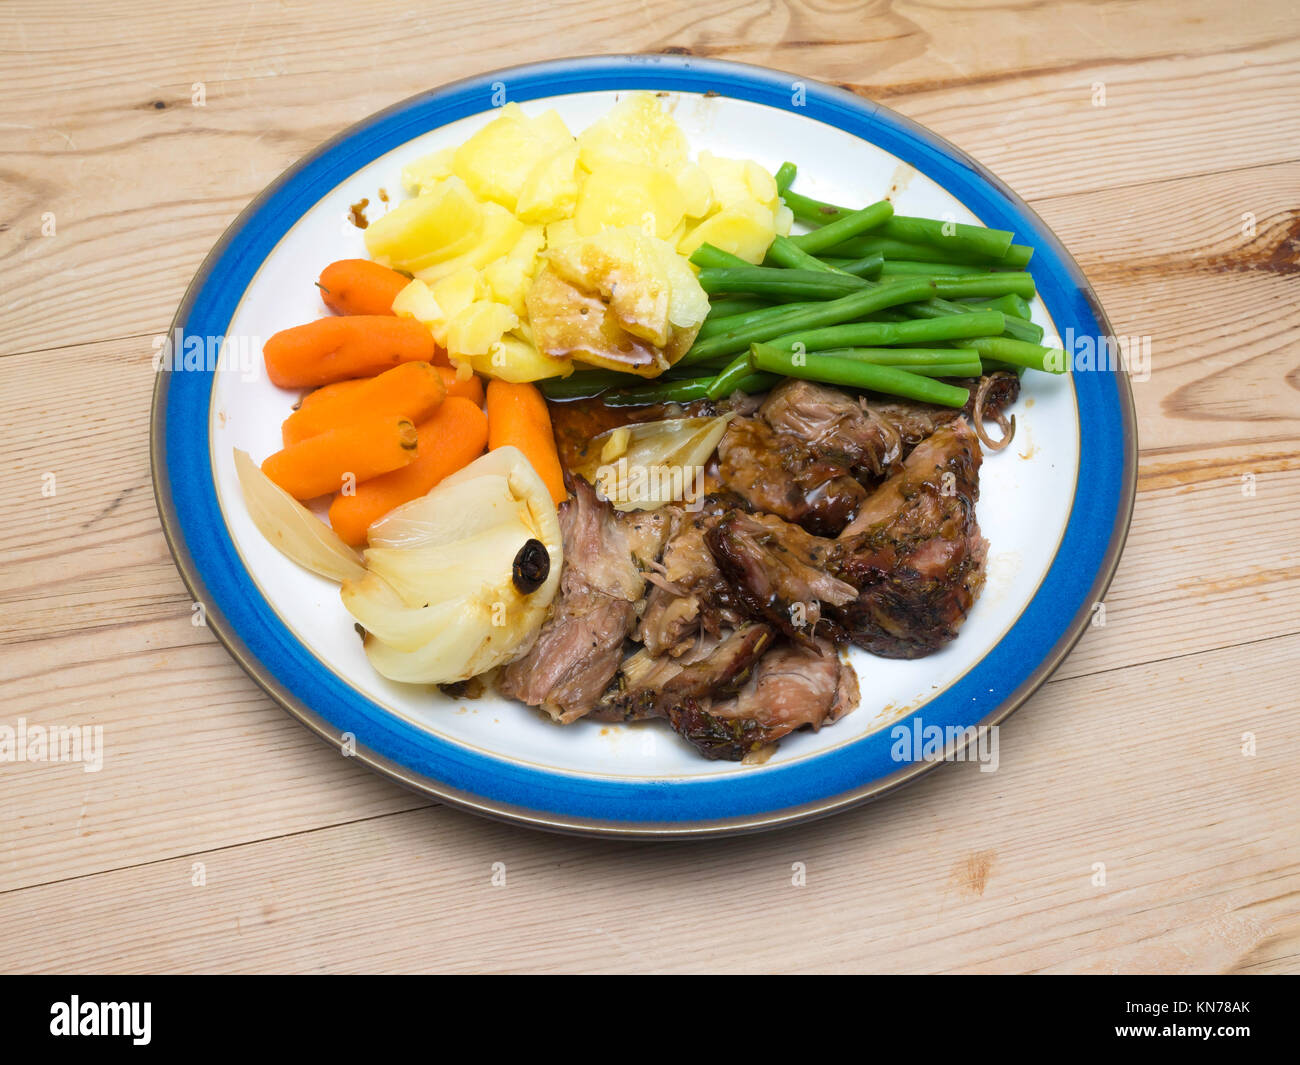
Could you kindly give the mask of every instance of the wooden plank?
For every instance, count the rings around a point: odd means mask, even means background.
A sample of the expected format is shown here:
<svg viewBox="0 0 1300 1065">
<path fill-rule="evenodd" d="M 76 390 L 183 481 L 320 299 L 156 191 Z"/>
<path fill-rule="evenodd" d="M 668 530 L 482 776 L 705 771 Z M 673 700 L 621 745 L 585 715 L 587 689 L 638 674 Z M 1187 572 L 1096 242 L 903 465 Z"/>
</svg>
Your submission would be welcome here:
<svg viewBox="0 0 1300 1065">
<path fill-rule="evenodd" d="M 1156 185 L 1048 199 L 1036 206 L 1075 255 L 1095 288 L 1117 334 L 1149 339 L 1151 379 L 1134 383 L 1142 449 L 1165 451 L 1251 441 L 1270 451 L 1300 436 L 1300 350 L 1292 341 L 1300 327 L 1300 311 L 1293 296 L 1294 276 L 1300 269 L 1300 217 L 1295 208 L 1295 191 L 1300 185 L 1300 163 L 1286 163 L 1249 170 L 1164 181 Z"/>
<path fill-rule="evenodd" d="M 1300 636 L 1260 643 L 1248 657 L 1231 650 L 1054 684 L 1001 729 L 997 772 L 983 774 L 972 764 L 945 766 L 891 799 L 796 831 L 692 845 L 626 845 L 549 836 L 481 821 L 445 808 L 407 812 L 221 850 L 209 850 L 89 878 L 8 892 L 0 968 L 48 971 L 583 971 L 1100 971 L 1217 972 L 1292 966 L 1300 946 L 1294 899 L 1300 888 L 1300 850 L 1289 789 L 1294 730 L 1286 692 L 1300 683 Z M 1258 737 L 1253 758 L 1240 753 L 1246 731 Z M 738 898 L 762 901 L 736 917 Z M 206 883 L 193 885 L 199 862 Z"/>
<path fill-rule="evenodd" d="M 1034 36 L 1041 53 L 1026 73 L 1023 34 L 1058 18 L 1046 9 L 980 14 L 982 33 L 971 34 L 969 16 L 920 5 L 865 21 L 857 8 L 843 16 L 852 29 L 798 5 L 680 6 L 601 15 L 586 4 L 548 5 L 484 38 L 482 5 L 373 6 L 362 20 L 347 6 L 314 5 L 308 22 L 297 8 L 182 4 L 164 20 L 147 4 L 115 5 L 112 20 L 74 5 L 62 5 L 56 45 L 24 29 L 48 9 L 8 5 L 0 17 L 12 62 L 0 69 L 0 97 L 7 101 L 0 146 L 9 161 L 2 180 L 10 207 L 0 227 L 0 255 L 7 273 L 0 308 L 0 355 L 163 330 L 201 260 L 243 205 L 299 156 L 353 121 L 429 86 L 505 64 L 606 49 L 613 18 L 629 50 L 683 47 L 705 54 L 775 65 L 855 85 L 955 140 L 1030 198 L 1150 181 L 1151 174 L 1190 175 L 1294 159 L 1298 117 L 1284 102 L 1300 89 L 1295 9 L 1284 3 L 1257 6 L 1261 15 L 1243 21 L 1205 0 L 1193 6 L 1073 5 L 1059 17 L 1078 30 Z M 337 65 L 320 59 L 342 49 L 362 67 L 339 92 Z M 461 45 L 433 56 L 407 42 L 423 36 Z M 1106 108 L 1092 107 L 1091 84 L 1100 77 L 1109 87 Z M 205 106 L 190 105 L 195 82 L 205 84 Z M 1231 25 L 1235 47 L 1225 54 L 1218 43 Z M 202 35 L 185 30 L 186 18 L 203 19 Z M 1206 98 L 1233 104 L 1207 108 Z"/>
</svg>

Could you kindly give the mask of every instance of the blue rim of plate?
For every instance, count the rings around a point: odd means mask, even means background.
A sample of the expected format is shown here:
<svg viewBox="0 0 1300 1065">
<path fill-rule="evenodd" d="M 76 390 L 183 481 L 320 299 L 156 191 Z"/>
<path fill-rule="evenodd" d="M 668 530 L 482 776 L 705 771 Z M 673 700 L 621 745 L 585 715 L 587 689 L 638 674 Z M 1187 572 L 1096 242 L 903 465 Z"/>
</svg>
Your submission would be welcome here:
<svg viewBox="0 0 1300 1065">
<path fill-rule="evenodd" d="M 208 431 L 214 372 L 161 372 L 157 375 L 151 420 L 151 450 L 156 501 L 169 547 L 194 600 L 204 604 L 207 624 L 254 680 L 289 712 L 338 749 L 354 736 L 355 756 L 372 768 L 431 797 L 488 816 L 558 831 L 629 837 L 709 836 L 756 830 L 821 817 L 882 795 L 941 763 L 894 761 L 887 728 L 814 757 L 719 778 L 629 781 L 538 769 L 464 748 L 400 719 L 327 670 L 289 631 L 246 572 L 221 514 L 211 464 Z M 246 288 L 275 245 L 310 207 L 359 168 L 416 136 L 461 118 L 489 111 L 501 85 L 514 102 L 583 92 L 642 90 L 716 94 L 798 113 L 869 141 L 910 164 L 951 192 L 989 226 L 1008 229 L 1036 248 L 1030 270 L 1058 329 L 1096 337 L 1114 334 L 1080 268 L 1041 219 L 1002 182 L 954 146 L 903 116 L 840 89 L 764 68 L 669 54 L 560 59 L 492 72 L 412 97 L 351 127 L 306 156 L 257 197 L 230 226 L 194 277 L 171 326 L 190 335 L 223 336 Z M 1125 371 L 1074 374 L 1082 473 L 1060 546 L 1035 595 L 1003 638 L 953 686 L 897 723 L 923 712 L 926 725 L 967 727 L 1000 723 L 1046 680 L 1085 631 L 1095 603 L 1104 598 L 1127 535 L 1135 493 L 1137 446 L 1132 393 Z"/>
</svg>

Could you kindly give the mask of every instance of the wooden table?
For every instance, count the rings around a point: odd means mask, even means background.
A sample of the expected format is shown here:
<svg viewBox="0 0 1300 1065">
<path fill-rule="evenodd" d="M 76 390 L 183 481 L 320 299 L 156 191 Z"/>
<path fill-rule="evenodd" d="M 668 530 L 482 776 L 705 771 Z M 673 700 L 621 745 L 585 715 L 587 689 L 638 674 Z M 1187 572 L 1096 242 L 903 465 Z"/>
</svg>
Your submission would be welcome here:
<svg viewBox="0 0 1300 1065">
<path fill-rule="evenodd" d="M 1300 265 L 1300 8 L 1287 0 L 978 4 L 753 2 L 368 4 L 159 2 L 99 4 L 9 2 L 0 13 L 0 257 L 0 375 L 3 724 L 54 722 L 103 726 L 104 769 L 0 762 L 0 970 L 1031 971 L 1278 972 L 1300 970 L 1300 777 L 1294 769 L 1300 701 L 1300 365 L 1296 275 Z M 1003 727 L 999 772 L 951 764 L 882 802 L 810 826 L 716 843 L 649 845 L 569 839 L 499 825 L 432 804 L 337 756 L 270 702 L 193 616 L 154 512 L 147 443 L 153 348 L 202 258 L 243 205 L 299 155 L 359 118 L 419 90 L 486 69 L 569 54 L 668 50 L 748 61 L 842 84 L 919 120 L 978 157 L 1028 199 L 1080 259 L 1119 333 L 1151 336 L 1153 375 L 1135 386 L 1142 448 L 1137 516 L 1105 613 L 1052 681 Z"/>
</svg>

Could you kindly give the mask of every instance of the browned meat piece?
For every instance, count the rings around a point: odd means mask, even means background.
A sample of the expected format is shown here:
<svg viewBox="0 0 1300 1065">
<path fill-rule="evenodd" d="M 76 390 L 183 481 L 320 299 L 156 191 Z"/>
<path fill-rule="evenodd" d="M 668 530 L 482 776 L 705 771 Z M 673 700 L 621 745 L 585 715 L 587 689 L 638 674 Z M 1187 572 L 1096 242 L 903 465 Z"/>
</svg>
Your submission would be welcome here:
<svg viewBox="0 0 1300 1065">
<path fill-rule="evenodd" d="M 877 479 L 901 459 L 903 446 L 899 430 L 890 419 L 877 415 L 869 404 L 860 403 L 857 398 L 837 388 L 797 379 L 788 379 L 772 391 L 759 413 L 779 432 L 793 435 L 804 442 L 808 448 L 849 469 L 865 480 Z"/>
<path fill-rule="evenodd" d="M 954 638 L 982 586 L 987 544 L 980 533 L 975 513 L 981 452 L 975 434 L 967 423 L 960 419 L 937 431 L 910 454 L 901 471 L 881 486 L 839 540 L 840 549 L 831 569 L 858 589 L 856 600 L 836 611 L 836 618 L 856 644 L 884 657 L 913 658 L 929 654 Z"/>
<path fill-rule="evenodd" d="M 619 667 L 625 640 L 636 620 L 635 605 L 644 593 L 645 583 L 636 552 L 657 552 L 656 536 L 662 538 L 663 520 L 649 521 L 645 515 L 619 516 L 584 479 L 570 479 L 571 497 L 558 509 L 565 555 L 560 587 L 550 618 L 545 622 L 532 649 L 502 670 L 496 683 L 499 693 L 543 709 L 563 725 L 583 717 L 596 705 Z"/>
<path fill-rule="evenodd" d="M 734 697 L 720 700 L 688 699 L 673 704 L 667 712 L 673 728 L 709 758 L 738 760 L 773 743 L 794 730 L 807 727 L 815 731 L 853 710 L 860 700 L 856 671 L 839 657 L 833 642 L 819 638 L 812 647 L 781 643 L 762 658 L 754 675 Z"/>
<path fill-rule="evenodd" d="M 963 413 L 952 409 L 917 402 L 855 396 L 833 387 L 791 378 L 772 391 L 759 412 L 778 432 L 794 434 L 803 440 L 807 448 L 832 463 L 839 463 L 867 484 L 893 473 L 917 444 Z M 1020 381 L 1014 374 L 995 374 L 990 381 L 983 406 L 985 417 L 997 417 L 1018 398 Z M 965 413 L 969 418 L 979 382 L 968 381 L 972 398 Z"/>
<path fill-rule="evenodd" d="M 802 438 L 791 432 L 777 432 L 762 418 L 733 418 L 717 448 L 719 484 L 742 499 L 748 509 L 773 514 L 818 535 L 835 536 L 846 526 L 866 497 L 866 491 L 851 474 L 848 466 L 806 446 Z"/>
<path fill-rule="evenodd" d="M 625 659 L 617 677 L 592 717 L 599 720 L 626 721 L 666 715 L 669 707 L 691 700 L 725 697 L 735 693 L 749 679 L 754 665 L 771 644 L 773 636 L 770 627 L 760 624 L 747 624 L 724 637 L 702 637 L 692 649 L 677 657 L 653 657 L 644 647 Z"/>
<path fill-rule="evenodd" d="M 748 615 L 736 601 L 734 592 L 723 576 L 705 542 L 705 533 L 717 523 L 718 515 L 706 512 L 692 513 L 679 508 L 663 508 L 673 513 L 673 530 L 663 551 L 661 563 L 645 575 L 651 585 L 635 636 L 653 656 L 678 655 L 697 644 L 700 631 L 716 636 L 723 627 L 735 627 Z"/>
<path fill-rule="evenodd" d="M 768 515 L 754 515 L 732 511 L 706 533 L 706 542 L 723 575 L 730 581 L 740 602 L 753 617 L 765 619 L 796 641 L 808 643 L 826 616 L 825 606 L 838 607 L 851 603 L 857 597 L 857 588 L 834 575 L 830 568 L 836 555 L 838 541 L 812 536 L 797 526 Z M 832 622 L 829 633 L 836 632 Z"/>
<path fill-rule="evenodd" d="M 981 454 L 974 432 L 964 420 L 956 419 L 913 449 L 900 471 L 879 487 L 837 540 L 820 539 L 774 517 L 733 512 L 708 533 L 705 539 L 722 571 L 736 587 L 739 597 L 753 617 L 765 619 L 797 641 L 806 643 L 820 622 L 822 635 L 849 638 L 869 651 L 886 657 L 909 658 L 926 655 L 953 639 L 982 585 L 987 545 L 979 531 L 975 515 Z"/>
</svg>

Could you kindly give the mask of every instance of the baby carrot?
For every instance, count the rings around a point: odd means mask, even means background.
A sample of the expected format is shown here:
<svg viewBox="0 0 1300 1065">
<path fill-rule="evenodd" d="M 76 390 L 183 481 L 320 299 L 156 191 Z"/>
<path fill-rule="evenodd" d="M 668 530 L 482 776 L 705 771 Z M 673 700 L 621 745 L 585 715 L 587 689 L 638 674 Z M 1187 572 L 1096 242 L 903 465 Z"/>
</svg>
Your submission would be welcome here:
<svg viewBox="0 0 1300 1065">
<path fill-rule="evenodd" d="M 313 387 L 350 378 L 372 376 L 402 363 L 414 361 L 434 362 L 440 354 L 428 329 L 413 319 L 374 315 L 324 318 L 276 333 L 265 342 L 263 351 L 269 378 L 277 386 L 288 388 Z"/>
<path fill-rule="evenodd" d="M 337 395 L 319 399 L 291 414 L 282 425 L 282 439 L 286 447 L 331 429 L 380 415 L 394 415 L 406 418 L 417 424 L 429 416 L 443 400 L 446 390 L 443 377 L 429 363 L 413 362 L 400 365 Z"/>
<path fill-rule="evenodd" d="M 443 379 L 447 397 L 458 396 L 471 400 L 477 406 L 482 407 L 484 402 L 484 392 L 482 380 L 478 375 L 472 375 L 464 380 L 460 380 L 454 368 L 439 366 L 438 371 Z"/>
<path fill-rule="evenodd" d="M 363 481 L 410 464 L 416 456 L 417 438 L 416 426 L 408 419 L 388 416 L 376 417 L 327 431 L 286 448 L 268 457 L 262 465 L 262 470 L 274 483 L 299 500 L 310 499 L 336 491 L 344 484 Z"/>
<path fill-rule="evenodd" d="M 482 408 L 484 401 L 484 391 L 481 379 L 477 374 L 461 381 L 454 367 L 438 365 L 434 367 L 443 380 L 446 397 L 457 396 L 469 399 Z M 299 410 L 315 405 L 322 400 L 343 396 L 368 384 L 371 378 L 362 378 L 341 381 L 323 386 L 306 393 L 299 402 Z"/>
<path fill-rule="evenodd" d="M 360 386 L 367 384 L 372 378 L 355 378 L 336 382 L 316 388 L 306 393 L 300 400 L 297 409 L 302 409 L 315 404 L 325 399 L 333 399 L 344 395 Z"/>
<path fill-rule="evenodd" d="M 369 525 L 401 504 L 425 495 L 444 478 L 467 464 L 482 453 L 488 435 L 487 418 L 475 403 L 462 397 L 449 396 L 433 415 L 418 427 L 418 456 L 409 465 L 358 484 L 353 494 L 338 493 L 329 509 L 330 524 L 344 541 L 356 547 L 364 543 Z"/>
<path fill-rule="evenodd" d="M 346 259 L 331 264 L 322 271 L 318 284 L 324 303 L 338 315 L 391 315 L 393 301 L 409 282 L 409 278 L 375 262 L 363 259 Z"/>
<path fill-rule="evenodd" d="M 512 445 L 518 448 L 529 460 L 548 488 L 555 504 L 562 502 L 567 496 L 546 401 L 539 390 L 532 383 L 512 383 L 492 378 L 487 384 L 486 401 L 489 435 L 488 442 L 489 450 Z"/>
</svg>

